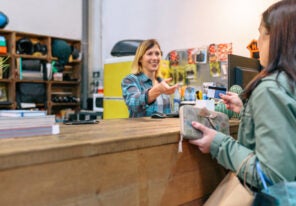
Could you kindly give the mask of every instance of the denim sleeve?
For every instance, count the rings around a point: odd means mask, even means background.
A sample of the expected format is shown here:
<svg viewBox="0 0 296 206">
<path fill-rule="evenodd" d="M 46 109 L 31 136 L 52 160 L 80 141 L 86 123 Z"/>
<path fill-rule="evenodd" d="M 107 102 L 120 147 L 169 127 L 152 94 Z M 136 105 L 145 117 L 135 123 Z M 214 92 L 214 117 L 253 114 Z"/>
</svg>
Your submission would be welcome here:
<svg viewBox="0 0 296 206">
<path fill-rule="evenodd" d="M 130 75 L 123 79 L 121 86 L 122 86 L 122 91 L 123 97 L 128 108 L 130 112 L 131 113 L 139 115 L 145 113 L 145 111 L 148 106 L 147 101 L 148 101 L 147 94 L 149 89 L 142 89 L 136 78 L 134 78 Z"/>
</svg>

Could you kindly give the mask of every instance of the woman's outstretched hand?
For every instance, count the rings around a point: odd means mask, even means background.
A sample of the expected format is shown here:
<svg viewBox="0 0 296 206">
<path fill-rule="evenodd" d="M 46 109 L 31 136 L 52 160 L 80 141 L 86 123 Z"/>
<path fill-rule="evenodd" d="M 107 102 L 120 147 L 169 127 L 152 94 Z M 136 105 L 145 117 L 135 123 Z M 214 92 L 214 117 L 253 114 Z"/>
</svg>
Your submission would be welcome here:
<svg viewBox="0 0 296 206">
<path fill-rule="evenodd" d="M 169 95 L 173 94 L 178 87 L 180 85 L 176 84 L 172 86 L 169 85 L 169 84 L 172 80 L 172 78 L 167 78 L 169 79 L 164 79 L 163 81 L 159 83 L 161 85 L 159 85 L 162 92 L 163 93 Z"/>
<path fill-rule="evenodd" d="M 164 94 L 169 95 L 174 94 L 175 90 L 180 86 L 177 84 L 170 86 L 169 84 L 172 80 L 172 78 L 162 80 L 160 83 L 155 84 L 150 90 L 149 93 L 149 97 L 148 97 L 149 102 L 151 102 L 155 100 L 159 95 Z"/>
</svg>

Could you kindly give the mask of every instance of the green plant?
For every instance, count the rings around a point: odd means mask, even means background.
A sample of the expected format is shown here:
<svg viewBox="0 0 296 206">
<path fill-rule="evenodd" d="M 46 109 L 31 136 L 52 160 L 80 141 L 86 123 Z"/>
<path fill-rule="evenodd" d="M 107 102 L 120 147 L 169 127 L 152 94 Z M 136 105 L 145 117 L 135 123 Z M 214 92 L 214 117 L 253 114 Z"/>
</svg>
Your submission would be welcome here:
<svg viewBox="0 0 296 206">
<path fill-rule="evenodd" d="M 9 59 L 8 55 L 7 57 L 0 57 L 0 69 L 2 69 L 2 73 L 5 73 L 9 67 L 10 66 L 9 63 L 7 63 Z"/>
</svg>

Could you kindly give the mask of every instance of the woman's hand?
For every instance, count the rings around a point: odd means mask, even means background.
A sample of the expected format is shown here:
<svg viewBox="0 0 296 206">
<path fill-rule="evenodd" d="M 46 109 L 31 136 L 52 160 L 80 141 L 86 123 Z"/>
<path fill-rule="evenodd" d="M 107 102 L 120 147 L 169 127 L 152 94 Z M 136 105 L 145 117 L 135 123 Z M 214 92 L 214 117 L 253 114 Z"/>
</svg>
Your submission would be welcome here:
<svg viewBox="0 0 296 206">
<path fill-rule="evenodd" d="M 159 83 L 155 84 L 149 91 L 148 96 L 148 101 L 151 102 L 155 100 L 159 95 L 164 94 L 170 95 L 173 94 L 178 87 L 180 85 L 176 84 L 172 86 L 171 87 L 168 83 L 173 79 L 171 78 L 163 80 Z"/>
<path fill-rule="evenodd" d="M 237 113 L 241 113 L 240 112 L 243 106 L 243 104 L 239 96 L 238 95 L 238 94 L 231 92 L 227 92 L 226 95 L 222 94 L 220 94 L 220 96 L 222 99 L 227 109 L 231 110 Z"/>
<path fill-rule="evenodd" d="M 169 95 L 173 94 L 178 87 L 178 84 L 176 84 L 172 86 L 171 86 L 167 83 L 171 82 L 172 78 L 168 78 L 170 79 L 166 79 L 161 82 L 157 85 L 159 88 L 161 92 L 161 93 Z"/>
<path fill-rule="evenodd" d="M 209 153 L 210 151 L 210 147 L 212 142 L 214 138 L 217 133 L 218 132 L 205 126 L 197 122 L 192 122 L 192 126 L 197 129 L 200 130 L 203 134 L 202 138 L 194 140 L 189 140 L 189 143 L 193 144 L 197 146 L 198 146 L 199 150 L 204 153 Z"/>
</svg>

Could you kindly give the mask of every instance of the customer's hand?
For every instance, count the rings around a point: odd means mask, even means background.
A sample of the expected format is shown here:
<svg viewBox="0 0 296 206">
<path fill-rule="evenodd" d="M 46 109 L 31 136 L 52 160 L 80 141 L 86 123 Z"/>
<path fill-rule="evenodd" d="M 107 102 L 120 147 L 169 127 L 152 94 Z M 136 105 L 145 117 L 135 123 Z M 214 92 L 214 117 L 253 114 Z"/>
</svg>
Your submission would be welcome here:
<svg viewBox="0 0 296 206">
<path fill-rule="evenodd" d="M 204 153 L 209 153 L 210 151 L 210 147 L 212 142 L 214 138 L 217 133 L 217 131 L 207 127 L 197 122 L 192 122 L 192 126 L 197 129 L 201 131 L 203 134 L 202 138 L 194 140 L 189 140 L 189 143 L 193 144 L 197 146 L 198 146 L 199 150 Z"/>
<path fill-rule="evenodd" d="M 238 94 L 231 92 L 227 92 L 226 95 L 222 94 L 220 94 L 220 96 L 222 99 L 227 109 L 231 110 L 237 113 L 239 113 L 243 106 L 243 104 L 239 96 L 238 95 Z"/>
</svg>

